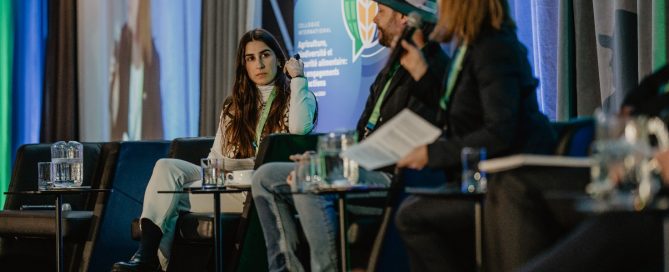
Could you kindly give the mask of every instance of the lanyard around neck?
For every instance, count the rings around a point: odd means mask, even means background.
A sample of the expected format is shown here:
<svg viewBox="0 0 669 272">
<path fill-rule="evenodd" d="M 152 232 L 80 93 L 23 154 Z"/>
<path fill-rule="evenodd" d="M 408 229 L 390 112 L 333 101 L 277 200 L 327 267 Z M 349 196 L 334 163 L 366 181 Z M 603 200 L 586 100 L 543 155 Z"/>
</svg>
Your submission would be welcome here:
<svg viewBox="0 0 669 272">
<path fill-rule="evenodd" d="M 459 74 L 462 68 L 462 64 L 467 50 L 467 45 L 463 43 L 456 51 L 454 62 L 449 71 L 447 82 L 447 87 L 445 92 L 443 96 L 440 101 L 440 106 L 442 110 L 446 110 L 448 106 L 448 103 L 456 82 Z"/>
<path fill-rule="evenodd" d="M 262 133 L 264 129 L 271 106 L 276 96 L 276 88 L 273 88 L 264 106 L 263 107 L 258 123 L 256 127 L 256 138 L 254 144 L 254 148 L 257 151 L 261 139 Z"/>
<path fill-rule="evenodd" d="M 386 82 L 382 91 L 378 97 L 374 108 L 368 120 L 367 128 L 371 130 L 375 128 L 377 122 L 380 116 L 381 105 L 383 104 L 383 101 L 395 75 L 400 66 L 400 63 L 395 63 L 391 68 L 388 74 L 388 79 Z"/>
</svg>

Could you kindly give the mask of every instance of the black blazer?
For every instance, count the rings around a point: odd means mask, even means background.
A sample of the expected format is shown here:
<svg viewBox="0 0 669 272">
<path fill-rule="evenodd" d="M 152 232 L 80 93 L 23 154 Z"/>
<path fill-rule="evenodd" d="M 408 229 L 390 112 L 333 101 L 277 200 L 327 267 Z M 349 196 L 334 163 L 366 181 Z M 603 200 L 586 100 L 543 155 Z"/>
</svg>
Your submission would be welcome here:
<svg viewBox="0 0 669 272">
<path fill-rule="evenodd" d="M 437 111 L 438 101 L 442 94 L 441 80 L 439 81 L 430 88 L 420 88 L 418 84 L 404 68 L 400 66 L 393 78 L 385 97 L 381 105 L 380 116 L 375 127 L 377 129 L 405 108 L 409 108 L 429 120 L 434 122 Z M 364 138 L 366 125 L 380 95 L 387 81 L 386 79 L 389 71 L 385 68 L 376 78 L 370 88 L 370 92 L 363 112 L 358 122 L 357 129 L 360 139 Z M 438 43 L 430 42 L 422 48 L 423 53 L 428 61 L 428 71 L 441 75 L 445 74 L 446 65 L 449 61 L 448 57 L 443 51 Z"/>
<path fill-rule="evenodd" d="M 477 40 L 470 44 L 462 64 L 462 69 L 458 77 L 446 111 L 443 116 L 444 130 L 441 137 L 433 143 L 428 145 L 429 167 L 442 168 L 453 168 L 460 165 L 460 154 L 463 147 L 486 147 L 489 158 L 516 153 L 552 153 L 557 138 L 545 115 L 540 112 L 535 91 L 538 81 L 533 77 L 531 68 L 527 58 L 527 50 L 518 40 L 514 29 L 484 29 Z M 444 87 L 444 74 L 427 73 L 420 81 L 423 86 L 439 85 L 433 82 L 440 82 Z"/>
</svg>

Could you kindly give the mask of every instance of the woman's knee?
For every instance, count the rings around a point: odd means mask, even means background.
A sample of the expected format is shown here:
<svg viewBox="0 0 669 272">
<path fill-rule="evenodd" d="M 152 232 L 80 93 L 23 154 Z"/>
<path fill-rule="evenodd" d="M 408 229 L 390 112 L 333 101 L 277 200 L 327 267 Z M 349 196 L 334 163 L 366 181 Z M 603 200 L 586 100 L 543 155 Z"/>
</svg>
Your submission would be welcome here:
<svg viewBox="0 0 669 272">
<path fill-rule="evenodd" d="M 164 158 L 158 160 L 155 165 L 151 179 L 152 182 L 165 182 L 171 180 L 182 184 L 190 183 L 201 179 L 201 173 L 199 167 L 195 165 L 185 161 L 177 159 Z"/>
<path fill-rule="evenodd" d="M 264 183 L 272 174 L 272 169 L 271 164 L 264 164 L 254 171 L 252 178 L 251 186 L 253 191 L 262 190 L 266 191 L 265 185 Z"/>
<path fill-rule="evenodd" d="M 165 173 L 172 172 L 177 169 L 176 165 L 179 160 L 175 159 L 167 158 L 162 158 L 158 160 L 154 166 L 154 174 L 159 173 Z"/>
</svg>

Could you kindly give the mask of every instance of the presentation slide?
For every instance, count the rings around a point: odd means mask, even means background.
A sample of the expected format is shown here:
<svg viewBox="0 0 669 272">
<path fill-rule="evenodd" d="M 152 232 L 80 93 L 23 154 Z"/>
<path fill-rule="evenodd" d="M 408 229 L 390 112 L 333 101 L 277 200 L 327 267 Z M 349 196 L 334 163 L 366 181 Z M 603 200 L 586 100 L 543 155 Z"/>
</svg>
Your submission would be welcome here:
<svg viewBox="0 0 669 272">
<path fill-rule="evenodd" d="M 166 139 L 198 135 L 199 121 L 200 36 L 201 12 L 200 1 L 144 0 L 100 1 L 82 0 L 78 2 L 78 60 L 81 137 L 81 141 L 104 141 Z"/>
<path fill-rule="evenodd" d="M 322 132 L 339 130 L 354 129 L 362 111 L 369 93 L 369 88 L 376 76 L 385 64 L 390 51 L 379 44 L 376 25 L 372 22 L 378 10 L 376 2 L 369 0 L 297 0 L 295 4 L 294 19 L 295 47 L 305 64 L 305 74 L 309 81 L 309 88 L 318 96 L 319 116 L 317 131 Z"/>
</svg>

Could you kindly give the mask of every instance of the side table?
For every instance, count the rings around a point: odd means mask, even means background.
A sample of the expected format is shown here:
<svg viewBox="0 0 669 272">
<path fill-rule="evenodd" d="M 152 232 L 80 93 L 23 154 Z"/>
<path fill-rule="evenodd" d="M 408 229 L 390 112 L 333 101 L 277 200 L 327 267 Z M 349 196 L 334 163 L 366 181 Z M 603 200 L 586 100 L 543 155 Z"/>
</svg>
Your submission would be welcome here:
<svg viewBox="0 0 669 272">
<path fill-rule="evenodd" d="M 220 208 L 220 195 L 233 193 L 250 192 L 250 186 L 237 185 L 239 186 L 225 186 L 212 188 L 188 187 L 178 191 L 158 191 L 158 193 L 167 194 L 209 194 L 213 195 L 214 201 L 214 220 L 213 224 L 214 230 L 214 241 L 215 267 L 215 271 L 223 271 L 223 266 L 222 237 L 221 239 L 222 232 L 220 222 L 220 217 L 221 213 Z"/>
<path fill-rule="evenodd" d="M 375 192 L 388 192 L 389 187 L 356 186 L 355 186 L 350 187 L 344 187 L 322 188 L 314 190 L 310 192 L 291 192 L 291 194 L 302 194 L 311 193 L 319 195 L 336 194 L 338 198 L 339 222 L 340 253 L 339 251 L 340 259 L 340 271 L 348 271 L 349 267 L 348 260 L 348 243 L 346 233 L 347 216 L 345 211 L 346 205 L 346 197 L 350 194 L 363 194 Z"/>
<path fill-rule="evenodd" d="M 59 188 L 53 188 L 45 190 L 5 192 L 6 195 L 51 195 L 55 196 L 55 210 L 56 214 L 55 218 L 56 232 L 56 257 L 57 271 L 64 271 L 64 251 L 62 229 L 62 199 L 63 195 L 72 194 L 92 193 L 111 192 L 111 189 L 93 189 L 89 187 L 83 186 L 81 187 Z"/>
</svg>

